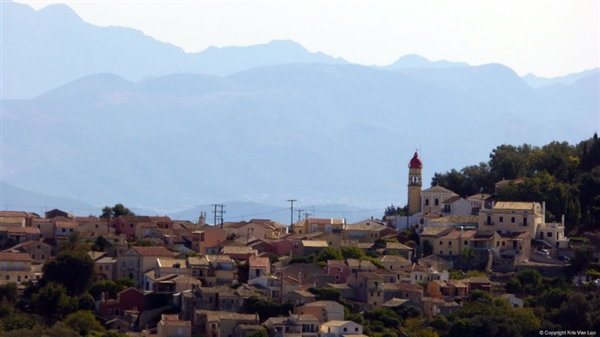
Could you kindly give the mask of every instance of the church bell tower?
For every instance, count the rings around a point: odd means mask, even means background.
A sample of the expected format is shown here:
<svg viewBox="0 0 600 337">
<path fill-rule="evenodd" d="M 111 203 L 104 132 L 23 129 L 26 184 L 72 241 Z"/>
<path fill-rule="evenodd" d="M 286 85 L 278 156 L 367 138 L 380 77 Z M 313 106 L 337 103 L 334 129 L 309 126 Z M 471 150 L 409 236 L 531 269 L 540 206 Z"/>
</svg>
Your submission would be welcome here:
<svg viewBox="0 0 600 337">
<path fill-rule="evenodd" d="M 421 212 L 421 200 L 422 179 L 422 175 L 421 171 L 423 166 L 417 152 L 415 152 L 413 157 L 410 161 L 409 166 L 408 196 L 408 211 L 409 215 L 412 215 Z"/>
</svg>

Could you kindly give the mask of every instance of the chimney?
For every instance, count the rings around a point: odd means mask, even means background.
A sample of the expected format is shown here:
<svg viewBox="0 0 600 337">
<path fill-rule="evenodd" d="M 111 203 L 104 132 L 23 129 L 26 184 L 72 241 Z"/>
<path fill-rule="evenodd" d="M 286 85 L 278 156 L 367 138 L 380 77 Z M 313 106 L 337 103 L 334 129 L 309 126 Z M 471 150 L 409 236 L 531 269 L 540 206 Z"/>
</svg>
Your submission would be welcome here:
<svg viewBox="0 0 600 337">
<path fill-rule="evenodd" d="M 461 228 L 461 238 L 464 234 L 464 226 L 459 227 Z"/>
<path fill-rule="evenodd" d="M 544 200 L 542 203 L 542 225 L 544 225 L 546 223 L 545 218 L 546 208 L 546 204 Z"/>
</svg>

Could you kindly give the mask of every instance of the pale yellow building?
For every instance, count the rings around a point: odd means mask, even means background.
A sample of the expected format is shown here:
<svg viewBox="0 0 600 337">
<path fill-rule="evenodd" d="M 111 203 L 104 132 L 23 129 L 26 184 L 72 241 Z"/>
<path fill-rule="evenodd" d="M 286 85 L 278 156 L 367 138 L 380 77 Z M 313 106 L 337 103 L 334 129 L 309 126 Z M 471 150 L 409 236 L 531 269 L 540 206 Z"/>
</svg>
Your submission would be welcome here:
<svg viewBox="0 0 600 337">
<path fill-rule="evenodd" d="M 444 206 L 443 202 L 458 195 L 452 191 L 440 186 L 434 186 L 421 192 L 421 209 L 423 214 L 438 213 L 444 213 Z"/>
<path fill-rule="evenodd" d="M 19 283 L 31 280 L 33 275 L 31 266 L 32 258 L 26 253 L 0 253 L 0 280 L 3 282 L 14 282 Z"/>
<path fill-rule="evenodd" d="M 499 201 L 494 204 L 493 209 L 481 209 L 479 215 L 479 229 L 492 230 L 496 232 L 509 234 L 515 232 L 528 232 L 532 238 L 536 238 L 537 228 L 544 223 L 544 213 L 541 204 L 536 202 L 515 202 Z"/>
<path fill-rule="evenodd" d="M 191 321 L 181 320 L 179 319 L 178 315 L 170 315 L 162 314 L 160 320 L 157 325 L 157 337 L 191 337 L 192 333 Z"/>
</svg>

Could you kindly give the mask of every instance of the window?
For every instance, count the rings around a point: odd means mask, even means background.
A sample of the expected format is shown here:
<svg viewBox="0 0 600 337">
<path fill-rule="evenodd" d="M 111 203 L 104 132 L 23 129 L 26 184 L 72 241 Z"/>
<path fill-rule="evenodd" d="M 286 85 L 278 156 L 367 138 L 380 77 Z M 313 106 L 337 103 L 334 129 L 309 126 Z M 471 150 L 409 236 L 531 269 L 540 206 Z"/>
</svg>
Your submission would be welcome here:
<svg viewBox="0 0 600 337">
<path fill-rule="evenodd" d="M 336 280 L 339 280 L 340 279 L 339 275 L 335 275 Z"/>
<path fill-rule="evenodd" d="M 32 254 L 31 258 L 34 259 L 35 259 L 35 254 Z"/>
<path fill-rule="evenodd" d="M 439 199 L 436 198 L 434 202 L 435 206 L 438 206 L 439 204 Z"/>
<path fill-rule="evenodd" d="M 500 242 L 496 242 L 496 246 L 499 247 Z"/>
<path fill-rule="evenodd" d="M 452 246 L 452 242 L 450 240 L 448 243 L 448 246 Z"/>
<path fill-rule="evenodd" d="M 464 243 L 465 246 L 468 246 L 468 241 L 465 240 Z"/>
<path fill-rule="evenodd" d="M 499 223 L 503 223 L 503 216 L 500 216 L 499 219 Z"/>
<path fill-rule="evenodd" d="M 515 217 L 511 217 L 511 223 L 515 223 L 516 219 Z"/>
<path fill-rule="evenodd" d="M 358 327 L 356 327 L 355 330 L 355 332 L 359 331 Z"/>
<path fill-rule="evenodd" d="M 441 252 L 438 254 L 443 255 L 443 251 L 439 251 Z"/>
<path fill-rule="evenodd" d="M 99 266 L 99 271 L 102 271 L 103 269 L 103 267 L 101 266 Z"/>
<path fill-rule="evenodd" d="M 95 224 L 95 228 L 98 228 L 98 224 Z"/>
<path fill-rule="evenodd" d="M 345 333 L 346 331 L 347 333 L 347 328 L 346 327 L 343 328 Z"/>
<path fill-rule="evenodd" d="M 505 243 L 507 242 L 503 241 L 502 244 L 502 246 L 505 246 Z"/>
<path fill-rule="evenodd" d="M 42 254 L 42 255 L 41 259 L 45 259 L 45 254 Z"/>
<path fill-rule="evenodd" d="M 64 228 L 62 228 L 62 232 L 66 232 L 66 229 Z"/>
<path fill-rule="evenodd" d="M 131 225 L 130 223 L 130 228 L 133 228 L 134 226 L 133 222 Z"/>
<path fill-rule="evenodd" d="M 439 245 L 443 245 L 443 242 L 441 241 L 440 240 Z"/>
<path fill-rule="evenodd" d="M 547 237 L 550 238 L 552 237 L 552 233 L 551 232 L 547 232 Z"/>
</svg>

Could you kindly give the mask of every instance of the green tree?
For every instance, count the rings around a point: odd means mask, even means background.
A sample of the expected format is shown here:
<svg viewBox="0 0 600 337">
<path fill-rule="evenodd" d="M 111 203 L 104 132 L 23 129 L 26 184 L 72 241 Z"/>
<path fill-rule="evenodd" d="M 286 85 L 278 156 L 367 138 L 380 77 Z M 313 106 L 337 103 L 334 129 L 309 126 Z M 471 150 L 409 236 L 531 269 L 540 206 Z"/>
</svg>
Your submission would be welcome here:
<svg viewBox="0 0 600 337">
<path fill-rule="evenodd" d="M 364 252 L 359 248 L 354 246 L 343 246 L 345 247 L 341 247 L 341 252 L 344 259 L 358 259 L 362 258 L 366 256 Z"/>
<path fill-rule="evenodd" d="M 145 247 L 155 246 L 154 242 L 150 239 L 139 239 L 141 240 L 137 240 L 132 246 L 147 246 Z"/>
<path fill-rule="evenodd" d="M 260 329 L 262 330 L 258 330 L 248 335 L 247 337 L 269 337 L 269 335 L 266 330 L 264 330 Z"/>
<path fill-rule="evenodd" d="M 135 214 L 130 210 L 120 203 L 119 203 L 114 206 L 115 207 L 106 206 L 102 209 L 102 213 L 99 218 L 106 218 L 110 216 L 111 218 L 122 216 L 134 216 Z"/>
<path fill-rule="evenodd" d="M 532 269 L 526 269 L 519 272 L 516 276 L 523 288 L 524 286 L 528 290 L 534 290 L 540 285 L 542 281 L 542 277 L 540 273 L 536 270 Z"/>
<path fill-rule="evenodd" d="M 591 316 L 592 306 L 583 294 L 579 293 L 572 293 L 567 300 L 561 305 L 560 312 L 560 322 L 563 328 L 575 330 L 587 330 L 591 328 L 592 322 Z"/>
<path fill-rule="evenodd" d="M 433 252 L 433 247 L 429 240 L 424 240 L 423 243 L 423 256 L 426 257 L 432 254 Z"/>
<path fill-rule="evenodd" d="M 46 323 L 53 323 L 61 319 L 68 314 L 77 310 L 77 304 L 70 300 L 68 296 L 65 287 L 59 284 L 53 282 L 47 284 L 32 296 L 32 304 L 35 312 L 43 318 Z"/>
<path fill-rule="evenodd" d="M 83 293 L 91 283 L 94 276 L 94 262 L 86 252 L 80 251 L 68 251 L 61 252 L 53 259 L 47 262 L 43 267 L 44 279 L 50 282 L 56 282 L 63 285 L 69 290 L 69 295 L 74 296 Z"/>
<path fill-rule="evenodd" d="M 62 251 L 84 251 L 86 250 L 86 246 L 81 242 L 81 234 L 77 231 L 72 233 L 68 236 L 66 240 L 61 241 L 59 245 L 60 246 L 59 250 Z"/>
<path fill-rule="evenodd" d="M 106 247 L 112 247 L 112 244 L 102 236 L 100 236 L 95 240 L 94 245 L 95 251 L 97 251 L 104 252 Z"/>
<path fill-rule="evenodd" d="M 460 255 L 461 253 L 461 257 L 466 263 L 470 269 L 471 263 L 476 256 L 477 255 L 475 250 L 473 248 L 469 247 L 465 247 L 461 250 Z"/>
<path fill-rule="evenodd" d="M 590 265 L 594 259 L 594 247 L 587 245 L 589 246 L 580 246 L 574 248 L 574 254 L 575 256 L 571 262 L 571 267 L 575 273 L 582 273 L 588 270 Z"/>
<path fill-rule="evenodd" d="M 326 262 L 329 260 L 342 260 L 344 259 L 340 250 L 332 247 L 327 247 L 322 250 L 318 253 L 316 257 L 315 262 Z"/>
<path fill-rule="evenodd" d="M 9 303 L 13 304 L 17 301 L 18 297 L 18 291 L 17 284 L 13 282 L 9 283 L 0 285 L 0 301 L 6 300 Z"/>
<path fill-rule="evenodd" d="M 514 294 L 519 292 L 521 289 L 521 283 L 518 278 L 514 277 L 512 277 L 507 283 L 505 287 L 506 292 Z"/>
<path fill-rule="evenodd" d="M 68 315 L 62 322 L 68 327 L 77 332 L 82 336 L 86 336 L 89 333 L 93 331 L 100 332 L 105 332 L 104 327 L 97 321 L 95 317 L 91 311 L 78 311 Z"/>
</svg>

